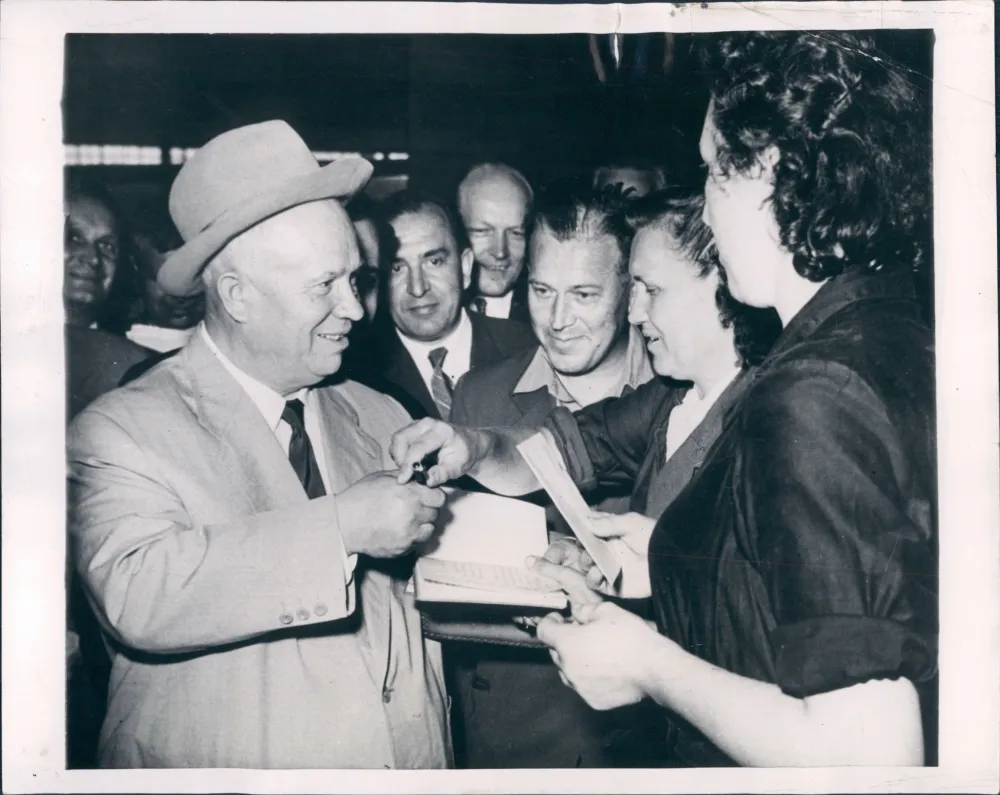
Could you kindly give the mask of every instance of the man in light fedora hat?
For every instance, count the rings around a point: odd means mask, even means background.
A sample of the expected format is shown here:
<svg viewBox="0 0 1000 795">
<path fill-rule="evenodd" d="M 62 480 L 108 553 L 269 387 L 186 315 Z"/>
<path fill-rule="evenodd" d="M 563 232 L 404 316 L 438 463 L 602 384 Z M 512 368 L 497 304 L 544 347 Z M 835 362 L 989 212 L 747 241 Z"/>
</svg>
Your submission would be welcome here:
<svg viewBox="0 0 1000 795">
<path fill-rule="evenodd" d="M 300 137 L 285 123 L 273 121 L 232 130 L 207 143 L 181 170 L 170 192 L 170 213 L 186 243 L 165 261 L 157 278 L 174 296 L 206 291 L 206 318 L 185 348 L 132 383 L 101 398 L 76 418 L 68 434 L 74 562 L 105 631 L 113 662 L 107 717 L 101 734 L 100 763 L 107 767 L 371 768 L 440 768 L 450 765 L 451 754 L 439 647 L 421 637 L 419 616 L 389 561 L 429 536 L 444 494 L 416 484 L 399 485 L 388 450 L 391 434 L 410 420 L 396 402 L 356 383 L 329 379 L 340 366 L 351 324 L 363 316 L 352 281 L 360 260 L 353 228 L 341 204 L 369 180 L 372 166 L 361 158 L 343 158 L 321 169 Z"/>
</svg>

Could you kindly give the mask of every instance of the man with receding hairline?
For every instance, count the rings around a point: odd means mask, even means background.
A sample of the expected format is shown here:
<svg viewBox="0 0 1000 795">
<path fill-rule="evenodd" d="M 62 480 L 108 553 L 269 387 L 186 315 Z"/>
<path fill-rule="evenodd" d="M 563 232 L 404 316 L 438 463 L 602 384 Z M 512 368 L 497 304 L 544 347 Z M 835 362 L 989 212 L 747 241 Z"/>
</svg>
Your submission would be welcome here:
<svg viewBox="0 0 1000 795">
<path fill-rule="evenodd" d="M 179 296 L 205 289 L 207 315 L 186 347 L 133 382 L 99 400 L 76 418 L 68 437 L 72 492 L 70 530 L 75 563 L 113 652 L 109 707 L 100 742 L 100 763 L 106 767 L 315 768 L 441 768 L 452 764 L 440 648 L 422 637 L 419 617 L 405 584 L 388 563 L 431 535 L 444 494 L 414 483 L 400 484 L 388 450 L 391 434 L 410 419 L 393 400 L 350 380 L 336 379 L 352 324 L 363 317 L 353 278 L 362 261 L 353 227 L 341 203 L 368 182 L 372 165 L 359 158 L 345 158 L 321 169 L 300 137 L 283 122 L 267 122 L 226 132 L 204 146 L 182 169 L 172 188 L 169 211 L 186 243 L 170 255 L 157 274 L 162 289 Z"/>
<path fill-rule="evenodd" d="M 462 303 L 472 277 L 474 256 L 448 206 L 421 192 L 403 191 L 388 199 L 383 206 L 388 240 L 382 268 L 385 305 L 364 355 L 368 361 L 357 366 L 360 380 L 397 398 L 414 417 L 427 416 L 446 419 L 450 414 L 453 388 L 459 379 L 474 368 L 484 366 L 533 345 L 534 339 L 529 325 L 468 311 Z"/>
<path fill-rule="evenodd" d="M 531 186 L 521 173 L 506 164 L 483 163 L 473 167 L 460 182 L 457 199 L 458 207 L 475 259 L 475 293 L 469 308 L 489 316 L 527 321 L 526 284 L 523 275 L 533 193 Z"/>
</svg>

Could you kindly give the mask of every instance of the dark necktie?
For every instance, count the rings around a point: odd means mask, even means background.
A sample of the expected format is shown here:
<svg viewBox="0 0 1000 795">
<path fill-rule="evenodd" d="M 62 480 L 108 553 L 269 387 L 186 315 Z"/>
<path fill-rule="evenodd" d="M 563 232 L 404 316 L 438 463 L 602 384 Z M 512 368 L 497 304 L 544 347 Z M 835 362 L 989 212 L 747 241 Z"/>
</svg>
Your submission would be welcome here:
<svg viewBox="0 0 1000 795">
<path fill-rule="evenodd" d="M 291 427 L 292 433 L 289 445 L 288 456 L 291 464 L 310 499 L 326 495 L 318 463 L 304 425 L 304 403 L 298 399 L 287 401 L 281 418 Z"/>
<path fill-rule="evenodd" d="M 471 309 L 478 314 L 486 315 L 487 303 L 485 297 L 475 297 L 471 303 Z"/>
<path fill-rule="evenodd" d="M 428 356 L 433 368 L 431 383 L 432 396 L 437 406 L 442 419 L 446 421 L 449 419 L 451 406 L 453 386 L 450 379 L 443 371 L 443 364 L 448 352 L 447 348 L 439 347 L 432 350 Z"/>
</svg>

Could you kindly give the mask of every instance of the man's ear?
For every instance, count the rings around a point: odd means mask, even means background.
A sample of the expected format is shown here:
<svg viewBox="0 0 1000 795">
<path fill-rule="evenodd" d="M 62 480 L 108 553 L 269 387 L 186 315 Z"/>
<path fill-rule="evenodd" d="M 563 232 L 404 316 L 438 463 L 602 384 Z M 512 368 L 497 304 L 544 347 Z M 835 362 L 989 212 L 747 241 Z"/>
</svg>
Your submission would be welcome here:
<svg viewBox="0 0 1000 795">
<path fill-rule="evenodd" d="M 460 259 L 460 264 L 462 275 L 462 280 L 463 290 L 468 290 L 471 284 L 472 273 L 474 262 L 474 254 L 471 248 L 467 248 L 463 250 Z"/>
<path fill-rule="evenodd" d="M 758 156 L 755 166 L 755 171 L 759 168 L 759 175 L 765 178 L 768 182 L 772 182 L 775 168 L 780 160 L 780 150 L 773 144 L 765 148 L 762 153 Z"/>
<path fill-rule="evenodd" d="M 217 276 L 215 284 L 222 305 L 233 320 L 239 323 L 245 323 L 248 318 L 248 309 L 246 301 L 246 295 L 247 285 L 242 277 L 234 271 L 226 271 Z"/>
</svg>

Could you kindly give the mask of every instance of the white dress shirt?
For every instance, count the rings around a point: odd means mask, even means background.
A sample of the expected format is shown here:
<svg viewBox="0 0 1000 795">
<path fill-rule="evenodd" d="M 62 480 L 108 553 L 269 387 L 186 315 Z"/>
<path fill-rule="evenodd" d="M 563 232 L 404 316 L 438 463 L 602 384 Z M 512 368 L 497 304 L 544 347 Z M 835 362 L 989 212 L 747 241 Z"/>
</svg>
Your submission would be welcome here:
<svg viewBox="0 0 1000 795">
<path fill-rule="evenodd" d="M 703 420 L 713 405 L 741 371 L 735 366 L 731 373 L 720 379 L 712 389 L 704 397 L 700 397 L 696 388 L 692 387 L 670 414 L 666 437 L 666 459 L 668 460 L 687 439 Z"/>
<path fill-rule="evenodd" d="M 126 332 L 126 337 L 136 344 L 149 349 L 165 353 L 183 347 L 194 333 L 195 328 L 181 329 L 172 329 L 143 324 L 133 324 Z"/>
<path fill-rule="evenodd" d="M 419 372 L 429 391 L 433 394 L 431 383 L 434 369 L 429 358 L 430 351 L 444 346 L 448 352 L 443 363 L 442 370 L 449 378 L 453 386 L 471 367 L 471 355 L 473 331 L 472 322 L 463 308 L 457 326 L 443 338 L 432 342 L 428 342 L 411 339 L 396 329 L 397 335 L 415 363 Z"/>
<path fill-rule="evenodd" d="M 485 303 L 485 314 L 490 317 L 505 319 L 509 319 L 511 310 L 513 294 L 513 289 L 502 296 L 497 297 L 493 296 L 478 296 L 484 299 Z"/>
<path fill-rule="evenodd" d="M 202 323 L 198 328 L 209 348 L 224 367 L 240 385 L 260 411 L 266 422 L 273 432 L 287 457 L 293 429 L 282 417 L 287 400 L 298 399 L 303 402 L 305 430 L 311 444 L 326 493 L 331 494 L 328 478 L 326 454 L 322 431 L 313 393 L 310 388 L 304 388 L 286 398 L 241 370 L 222 353 Z M 348 555 L 344 549 L 345 569 L 350 583 L 357 561 L 357 554 Z"/>
</svg>

